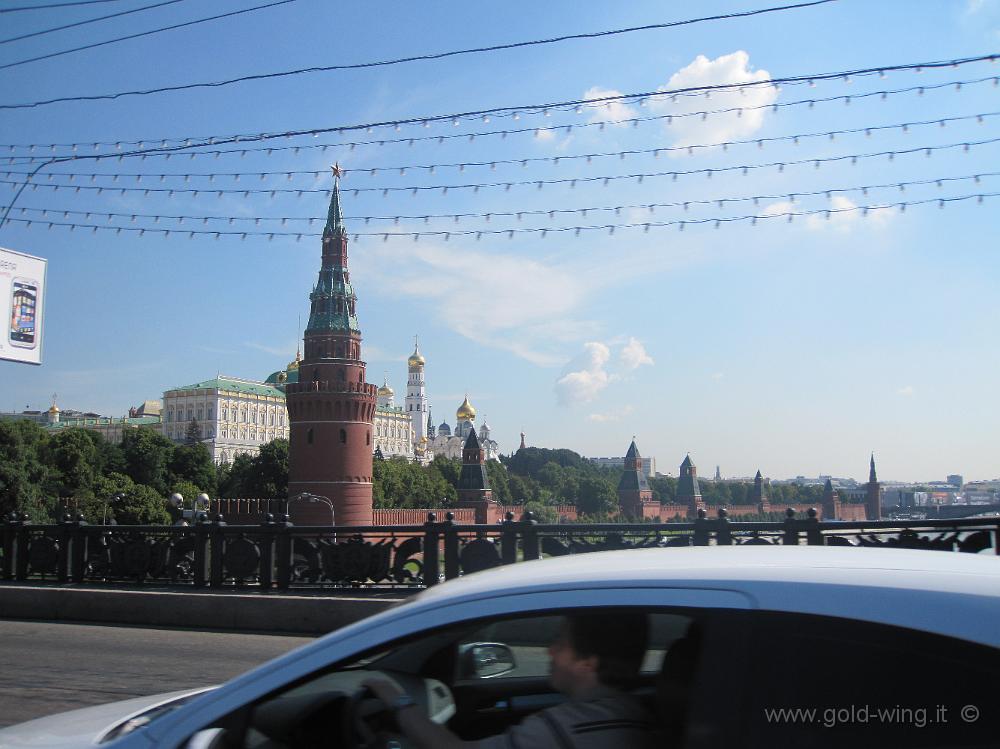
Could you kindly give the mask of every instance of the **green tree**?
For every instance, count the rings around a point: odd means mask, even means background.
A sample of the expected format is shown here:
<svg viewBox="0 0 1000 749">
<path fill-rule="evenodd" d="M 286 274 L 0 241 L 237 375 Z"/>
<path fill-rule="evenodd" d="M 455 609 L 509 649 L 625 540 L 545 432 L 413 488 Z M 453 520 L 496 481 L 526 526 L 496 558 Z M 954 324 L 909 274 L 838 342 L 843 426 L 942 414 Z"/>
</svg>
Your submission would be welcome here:
<svg viewBox="0 0 1000 749">
<path fill-rule="evenodd" d="M 0 515 L 6 515 L 13 511 L 28 512 L 33 519 L 42 520 L 41 514 L 46 506 L 45 487 L 49 482 L 52 472 L 42 459 L 46 436 L 44 430 L 38 425 L 27 420 L 0 421 Z"/>
<path fill-rule="evenodd" d="M 285 439 L 276 439 L 261 446 L 259 453 L 252 460 L 252 497 L 271 498 L 285 497 L 287 493 L 289 468 L 289 442 Z"/>
<path fill-rule="evenodd" d="M 490 460 L 485 463 L 487 475 L 492 491 L 493 499 L 501 504 L 506 505 L 513 504 L 513 500 L 509 485 L 509 477 L 507 469 L 500 463 L 494 460 Z"/>
<path fill-rule="evenodd" d="M 123 498 L 112 501 L 115 521 L 119 524 L 132 525 L 169 524 L 172 519 L 167 509 L 167 503 L 165 498 L 149 486 L 135 484 L 129 491 L 125 492 Z"/>
<path fill-rule="evenodd" d="M 214 494 L 216 489 L 217 471 L 208 448 L 203 442 L 176 446 L 172 450 L 168 465 L 168 481 L 171 486 L 179 482 L 188 482 L 198 487 L 200 492 Z"/>
<path fill-rule="evenodd" d="M 122 442 L 122 451 L 127 475 L 137 484 L 143 484 L 150 487 L 160 494 L 166 493 L 169 476 L 168 471 L 174 448 L 169 439 L 148 428 L 141 427 L 136 429 L 125 429 Z"/>
<path fill-rule="evenodd" d="M 606 480 L 594 477 L 585 477 L 580 480 L 579 493 L 577 497 L 576 505 L 579 512 L 586 515 L 606 515 L 617 510 L 618 506 L 618 500 L 616 491 Z"/>
<path fill-rule="evenodd" d="M 241 453 L 235 457 L 229 466 L 218 486 L 218 492 L 221 497 L 232 498 L 244 498 L 252 496 L 248 492 L 253 482 L 253 463 L 250 455 Z"/>
<path fill-rule="evenodd" d="M 192 418 L 187 427 L 185 433 L 185 442 L 189 444 L 199 443 L 202 438 L 201 428 L 196 418 Z"/>
<path fill-rule="evenodd" d="M 53 482 L 58 496 L 82 498 L 90 494 L 94 478 L 103 469 L 100 445 L 104 440 L 99 433 L 79 428 L 68 428 L 61 430 L 47 441 L 47 461 L 54 470 Z"/>
</svg>

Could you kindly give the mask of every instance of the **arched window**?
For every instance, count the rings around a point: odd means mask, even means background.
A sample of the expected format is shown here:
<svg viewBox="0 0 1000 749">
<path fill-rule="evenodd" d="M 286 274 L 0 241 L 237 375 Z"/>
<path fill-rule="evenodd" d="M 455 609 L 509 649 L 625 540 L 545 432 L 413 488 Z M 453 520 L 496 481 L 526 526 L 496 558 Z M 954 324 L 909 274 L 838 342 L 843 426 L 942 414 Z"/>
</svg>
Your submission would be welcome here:
<svg viewBox="0 0 1000 749">
<path fill-rule="evenodd" d="M 340 441 L 343 445 L 347 443 L 347 434 L 345 429 L 340 429 Z"/>
<path fill-rule="evenodd" d="M 369 430 L 366 435 L 366 445 L 370 446 L 371 442 L 371 434 Z"/>
<path fill-rule="evenodd" d="M 313 444 L 314 436 L 313 429 L 311 428 L 307 430 L 307 444 Z"/>
</svg>

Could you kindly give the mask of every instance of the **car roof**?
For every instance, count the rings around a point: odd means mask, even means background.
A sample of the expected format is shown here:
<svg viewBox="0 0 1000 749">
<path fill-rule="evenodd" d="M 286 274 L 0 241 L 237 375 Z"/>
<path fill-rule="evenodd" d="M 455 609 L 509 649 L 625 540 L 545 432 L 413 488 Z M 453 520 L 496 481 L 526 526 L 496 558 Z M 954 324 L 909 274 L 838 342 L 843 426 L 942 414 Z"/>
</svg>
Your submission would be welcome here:
<svg viewBox="0 0 1000 749">
<path fill-rule="evenodd" d="M 431 588 L 414 597 L 405 607 L 435 607 L 462 600 L 554 590 L 612 588 L 689 588 L 737 591 L 747 596 L 758 609 L 851 618 L 925 630 L 1000 647 L 1000 559 L 997 555 L 898 549 L 791 546 L 704 547 L 643 549 L 586 553 L 513 564 L 465 576 Z"/>
</svg>

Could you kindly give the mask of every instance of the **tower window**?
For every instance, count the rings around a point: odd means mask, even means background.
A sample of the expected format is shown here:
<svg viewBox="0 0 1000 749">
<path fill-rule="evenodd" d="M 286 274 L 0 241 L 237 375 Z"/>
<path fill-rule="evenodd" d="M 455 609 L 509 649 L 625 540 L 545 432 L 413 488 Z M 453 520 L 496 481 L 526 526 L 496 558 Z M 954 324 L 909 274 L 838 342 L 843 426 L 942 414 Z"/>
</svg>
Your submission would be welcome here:
<svg viewBox="0 0 1000 749">
<path fill-rule="evenodd" d="M 313 444 L 314 436 L 313 429 L 311 428 L 307 430 L 307 444 Z"/>
<path fill-rule="evenodd" d="M 347 434 L 345 429 L 340 429 L 339 435 L 340 437 L 340 441 L 343 445 L 347 443 Z"/>
<path fill-rule="evenodd" d="M 370 445 L 371 439 L 371 435 L 369 431 L 366 436 L 366 445 Z"/>
</svg>

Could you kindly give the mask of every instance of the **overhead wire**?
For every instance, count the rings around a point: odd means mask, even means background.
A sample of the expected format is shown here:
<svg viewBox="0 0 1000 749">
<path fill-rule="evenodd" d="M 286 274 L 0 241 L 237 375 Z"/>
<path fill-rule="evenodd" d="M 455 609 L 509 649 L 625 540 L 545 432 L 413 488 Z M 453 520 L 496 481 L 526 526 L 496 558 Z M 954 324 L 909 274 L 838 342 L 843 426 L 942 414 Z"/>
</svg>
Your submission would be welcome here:
<svg viewBox="0 0 1000 749">
<path fill-rule="evenodd" d="M 489 115 L 512 116 L 522 114 L 546 114 L 553 110 L 561 111 L 589 105 L 657 99 L 695 93 L 731 91 L 764 86 L 812 84 L 821 81 L 880 75 L 896 71 L 919 71 L 949 67 L 954 68 L 980 62 L 997 62 L 1000 52 L 971 57 L 853 69 L 833 72 L 773 78 L 735 83 L 700 85 L 667 90 L 661 90 L 541 103 L 488 108 L 441 115 L 402 118 L 355 125 L 286 131 L 281 133 L 263 133 L 251 135 L 231 136 L 222 140 L 230 142 L 262 140 L 272 138 L 328 132 L 342 132 L 379 127 L 397 127 L 451 120 L 456 121 Z M 29 103 L 0 105 L 3 110 L 30 108 L 56 103 L 116 98 L 120 95 L 64 97 Z M 280 0 L 287 3 L 293 0 Z"/>
<path fill-rule="evenodd" d="M 614 213 L 618 215 L 623 211 L 647 211 L 651 214 L 660 209 L 680 208 L 687 212 L 691 207 L 713 206 L 720 210 L 734 204 L 753 202 L 754 206 L 766 201 L 784 200 L 794 203 L 801 199 L 820 197 L 830 199 L 835 196 L 857 193 L 867 197 L 871 191 L 892 190 L 902 193 L 914 187 L 934 186 L 940 189 L 953 182 L 970 181 L 978 185 L 983 180 L 1000 177 L 1000 172 L 985 172 L 956 176 L 943 176 L 927 179 L 898 181 L 811 190 L 660 202 L 566 208 L 544 208 L 483 212 L 466 212 L 414 215 L 346 215 L 344 222 L 390 222 L 397 225 L 401 222 L 449 221 L 458 224 L 461 220 L 478 219 L 489 222 L 495 219 L 514 218 L 520 221 L 526 218 L 547 218 L 552 221 L 558 216 L 576 214 L 585 217 L 593 213 Z M 324 219 L 316 216 L 301 217 L 287 216 L 238 216 L 178 214 L 154 214 L 138 212 L 110 212 L 102 210 L 83 210 L 59 208 L 43 208 L 22 206 L 16 210 L 21 217 L 30 214 L 47 218 L 49 214 L 62 217 L 81 216 L 88 220 L 92 217 L 107 217 L 108 221 L 124 218 L 129 220 L 148 219 L 157 224 L 161 221 L 192 222 L 223 222 L 230 225 L 251 222 L 258 226 L 261 222 L 306 223 L 312 225 Z"/>
<path fill-rule="evenodd" d="M 103 4 L 109 2 L 120 2 L 120 0 L 77 0 L 74 2 L 69 2 L 29 6 L 24 6 L 0 9 L 0 14 L 17 12 L 41 10 L 47 9 L 80 6 L 86 6 L 96 4 Z"/>
<path fill-rule="evenodd" d="M 184 152 L 184 156 L 218 156 L 234 154 L 296 152 L 320 149 L 325 151 L 331 148 L 350 148 L 399 144 L 411 145 L 422 142 L 474 139 L 498 135 L 503 139 L 510 135 L 529 133 L 536 134 L 597 127 L 602 128 L 612 124 L 625 126 L 657 121 L 669 121 L 697 117 L 706 120 L 710 117 L 736 113 L 769 110 L 776 112 L 782 109 L 804 105 L 811 108 L 818 104 L 853 101 L 876 97 L 886 101 L 891 96 L 912 93 L 923 95 L 928 92 L 952 89 L 962 92 L 970 86 L 987 83 L 996 87 L 1000 86 L 1000 76 L 986 76 L 972 79 L 951 80 L 942 83 L 873 91 L 740 107 L 733 107 L 627 118 L 613 121 L 596 121 L 506 129 L 479 130 L 471 132 L 451 133 L 328 143 L 304 143 L 280 146 L 270 145 L 223 149 L 206 149 Z M 49 160 L 54 156 L 71 160 L 79 148 L 90 148 L 96 151 L 102 148 L 114 148 L 116 152 L 105 154 L 89 154 L 88 158 L 95 161 L 109 159 L 170 157 L 177 155 L 176 151 L 161 151 L 169 146 L 190 145 L 195 141 L 241 136 L 188 136 L 179 138 L 147 138 L 135 140 L 34 144 L 0 144 L 0 149 L 6 149 L 10 155 L 17 149 L 28 150 L 28 155 L 17 154 L 6 158 L 12 165 L 17 158 L 22 164 Z M 53 154 L 42 156 L 29 155 L 40 150 L 51 150 Z M 72 153 L 54 154 L 56 148 L 72 149 Z M 123 147 L 129 149 L 128 153 L 122 152 Z M 160 142 L 158 146 L 146 146 Z"/>
<path fill-rule="evenodd" d="M 842 129 L 808 132 L 785 135 L 643 149 L 631 149 L 550 156 L 515 157 L 489 160 L 420 164 L 375 165 L 357 169 L 342 167 L 343 175 L 357 174 L 374 176 L 380 173 L 397 172 L 401 175 L 408 171 L 424 171 L 432 175 L 439 169 L 489 168 L 493 170 L 498 166 L 541 164 L 559 165 L 564 162 L 586 160 L 588 164 L 594 159 L 615 158 L 622 160 L 634 156 L 652 156 L 657 159 L 661 154 L 682 153 L 718 149 L 726 151 L 729 147 L 751 145 L 763 148 L 765 144 L 788 142 L 798 145 L 800 141 L 820 138 L 831 140 L 844 135 L 864 134 L 869 137 L 873 134 L 899 130 L 907 134 L 911 129 L 931 126 L 941 128 L 949 124 L 974 120 L 981 125 L 986 119 L 1000 116 L 1000 111 L 963 115 Z M 291 177 L 307 176 L 318 178 L 328 170 L 283 170 L 272 171 L 210 172 L 113 172 L 46 172 L 46 177 L 101 178 L 170 179 L 215 178 L 231 178 L 237 181 L 242 178 Z M 25 176 L 31 172 L 14 170 L 0 171 L 0 177 Z"/>
<path fill-rule="evenodd" d="M 90 44 L 24 59 L 0 65 L 0 70 L 8 69 L 30 63 L 50 59 L 68 54 L 97 48 L 124 41 L 141 38 L 160 33 L 187 27 L 207 22 L 240 15 L 293 2 L 297 0 L 276 0 L 272 2 L 248 8 L 163 27 Z"/>
<path fill-rule="evenodd" d="M 184 0 L 166 0 L 155 4 L 127 10 L 107 15 L 80 21 L 64 25 L 4 39 L 0 39 L 0 44 L 5 44 L 56 32 L 91 24 L 97 22 L 131 14 L 164 6 L 174 4 Z"/>
<path fill-rule="evenodd" d="M 805 210 L 784 210 L 735 216 L 611 224 L 546 227 L 458 230 L 447 231 L 349 232 L 356 242 L 361 238 L 381 238 L 384 242 L 391 238 L 410 238 L 416 242 L 422 237 L 449 240 L 453 237 L 474 237 L 478 240 L 485 236 L 537 234 L 543 239 L 549 234 L 563 234 L 572 232 L 577 237 L 583 232 L 603 231 L 613 234 L 619 230 L 641 229 L 645 232 L 655 228 L 677 227 L 681 231 L 687 226 L 713 224 L 716 228 L 733 223 L 748 222 L 753 226 L 759 222 L 783 218 L 790 223 L 797 217 L 822 216 L 827 219 L 839 214 L 862 212 L 865 217 L 873 212 L 895 209 L 904 212 L 910 207 L 936 204 L 940 209 L 951 203 L 974 200 L 981 205 L 986 198 L 1000 197 L 1000 191 L 866 205 L 857 205 Z M 93 233 L 104 231 L 136 233 L 140 236 L 157 233 L 166 239 L 173 234 L 193 236 L 209 235 L 218 239 L 222 237 L 267 237 L 270 241 L 277 237 L 292 237 L 298 240 L 320 236 L 313 232 L 269 232 L 155 228 L 127 226 L 112 226 L 54 221 L 38 221 L 20 218 L 7 218 L 12 222 L 23 224 L 29 229 L 37 223 L 50 229 L 54 227 L 89 230 Z"/>
<path fill-rule="evenodd" d="M 812 0 L 800 3 L 670 22 L 594 32 L 566 35 L 556 37 L 419 55 L 369 62 L 300 68 L 292 70 L 244 76 L 220 81 L 195 83 L 91 96 L 84 100 L 114 99 L 126 96 L 147 95 L 199 88 L 216 88 L 243 82 L 278 78 L 313 73 L 374 68 L 420 61 L 436 60 L 462 55 L 475 54 L 557 43 L 570 40 L 599 38 L 643 31 L 671 28 L 706 22 L 741 18 L 789 10 L 801 9 L 831 3 L 838 0 Z M 41 57 L 17 63 L 30 62 L 47 57 Z M 79 100 L 77 97 L 57 101 Z"/>
<path fill-rule="evenodd" d="M 750 164 L 744 164 L 683 170 L 669 170 L 654 172 L 640 172 L 614 175 L 582 176 L 554 179 L 501 181 L 455 184 L 355 187 L 346 187 L 342 191 L 355 195 L 362 193 L 381 193 L 384 197 L 391 193 L 417 193 L 434 191 L 446 195 L 449 191 L 490 189 L 501 188 L 508 192 L 512 187 L 534 187 L 538 189 L 551 185 L 562 185 L 574 188 L 579 184 L 602 183 L 605 187 L 612 182 L 631 180 L 641 183 L 646 179 L 668 177 L 675 181 L 680 177 L 703 175 L 709 178 L 716 174 L 739 172 L 745 176 L 751 171 L 774 168 L 781 172 L 787 167 L 809 165 L 817 169 L 823 164 L 846 161 L 855 164 L 859 161 L 886 157 L 891 161 L 897 157 L 923 154 L 928 157 L 938 151 L 958 149 L 968 152 L 973 148 L 1000 142 L 1000 137 L 936 145 L 926 145 L 910 148 Z M 64 188 L 77 191 L 118 192 L 124 195 L 129 192 L 142 192 L 147 195 L 155 193 L 200 195 L 205 194 L 241 194 L 247 197 L 252 194 L 295 194 L 299 195 L 316 193 L 329 194 L 328 188 L 275 188 L 234 189 L 209 187 L 184 188 L 178 187 L 122 187 L 102 185 L 79 185 L 35 181 L 30 174 L 25 180 L 0 180 L 0 184 L 6 184 L 15 189 L 30 186 L 33 190 L 42 187 L 57 190 Z"/>
</svg>

